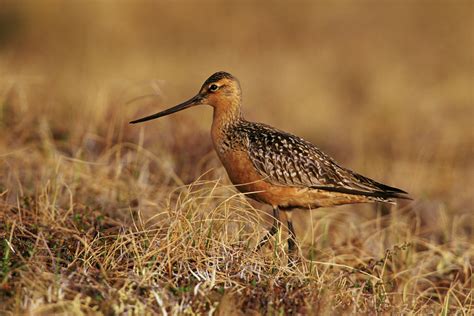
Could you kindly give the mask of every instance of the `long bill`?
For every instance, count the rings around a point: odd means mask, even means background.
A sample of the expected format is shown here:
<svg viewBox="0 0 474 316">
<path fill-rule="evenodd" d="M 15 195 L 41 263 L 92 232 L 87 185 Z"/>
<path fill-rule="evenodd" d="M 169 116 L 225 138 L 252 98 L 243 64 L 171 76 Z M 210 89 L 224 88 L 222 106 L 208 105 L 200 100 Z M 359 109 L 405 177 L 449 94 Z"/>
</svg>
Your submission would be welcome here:
<svg viewBox="0 0 474 316">
<path fill-rule="evenodd" d="M 172 114 L 176 112 L 180 111 L 192 106 L 201 104 L 202 99 L 200 95 L 199 94 L 189 100 L 184 102 L 180 104 L 165 110 L 152 115 L 148 116 L 135 120 L 128 122 L 131 124 L 139 123 L 151 120 L 168 115 Z"/>
</svg>

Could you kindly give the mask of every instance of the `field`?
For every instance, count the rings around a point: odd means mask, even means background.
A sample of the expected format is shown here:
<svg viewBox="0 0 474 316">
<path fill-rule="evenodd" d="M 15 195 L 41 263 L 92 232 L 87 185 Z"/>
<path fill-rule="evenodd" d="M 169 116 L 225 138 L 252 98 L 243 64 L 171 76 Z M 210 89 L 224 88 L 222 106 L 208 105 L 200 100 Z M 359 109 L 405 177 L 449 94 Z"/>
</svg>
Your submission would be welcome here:
<svg viewBox="0 0 474 316">
<path fill-rule="evenodd" d="M 0 315 L 163 314 L 267 315 L 410 314 L 473 315 L 474 311 L 474 89 L 474 1 L 350 1 L 290 2 L 144 1 L 136 2 L 2 1 L 0 14 Z M 221 69 L 239 77 L 243 89 L 245 117 L 304 137 L 335 158 L 340 164 L 377 180 L 407 190 L 414 201 L 401 201 L 396 205 L 357 205 L 297 212 L 295 227 L 303 260 L 295 267 L 287 266 L 286 229 L 259 252 L 255 245 L 271 225 L 270 207 L 250 201 L 234 189 L 214 151 L 209 134 L 212 108 L 201 106 L 142 125 L 128 125 L 128 121 L 165 109 L 194 95 L 208 76 Z"/>
</svg>

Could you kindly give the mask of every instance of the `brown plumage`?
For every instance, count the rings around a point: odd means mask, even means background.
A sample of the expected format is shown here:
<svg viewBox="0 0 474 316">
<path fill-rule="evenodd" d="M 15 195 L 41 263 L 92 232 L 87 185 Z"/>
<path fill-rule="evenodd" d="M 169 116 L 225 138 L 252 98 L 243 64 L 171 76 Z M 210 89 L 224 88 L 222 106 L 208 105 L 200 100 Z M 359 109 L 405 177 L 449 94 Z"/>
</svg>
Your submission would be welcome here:
<svg viewBox="0 0 474 316">
<path fill-rule="evenodd" d="M 297 208 L 311 209 L 345 204 L 371 202 L 376 201 L 393 203 L 395 198 L 408 198 L 405 191 L 382 184 L 342 167 L 315 146 L 301 138 L 260 123 L 246 121 L 241 114 L 241 91 L 239 81 L 227 72 L 217 72 L 207 79 L 196 96 L 181 104 L 153 115 L 130 122 L 138 123 L 167 115 L 195 105 L 206 104 L 214 106 L 214 113 L 211 134 L 215 149 L 228 174 L 230 179 L 237 189 L 253 199 L 273 206 L 275 220 L 272 228 L 259 245 L 260 248 L 279 228 L 279 211 L 284 209 L 290 234 L 289 243 L 290 252 L 295 249 L 295 235 L 291 219 L 291 210 Z"/>
</svg>

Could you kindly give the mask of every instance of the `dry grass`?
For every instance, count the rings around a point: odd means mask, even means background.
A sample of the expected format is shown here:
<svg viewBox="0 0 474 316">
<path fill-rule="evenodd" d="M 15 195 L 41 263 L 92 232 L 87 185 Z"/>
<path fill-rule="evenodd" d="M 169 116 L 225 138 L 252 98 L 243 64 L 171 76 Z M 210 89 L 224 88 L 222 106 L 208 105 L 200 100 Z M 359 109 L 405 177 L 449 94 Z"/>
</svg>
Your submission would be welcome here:
<svg viewBox="0 0 474 316">
<path fill-rule="evenodd" d="M 213 314 L 444 314 L 471 315 L 474 311 L 474 234 L 473 201 L 474 197 L 473 66 L 473 3 L 447 2 L 328 3 L 266 4 L 169 3 L 141 2 L 70 4 L 51 2 L 8 3 L 0 10 L 0 314 Z M 311 140 L 347 166 L 369 176 L 410 191 L 415 201 L 388 208 L 379 205 L 351 206 L 300 213 L 295 224 L 305 259 L 295 268 L 287 267 L 285 232 L 259 253 L 254 246 L 270 224 L 267 207 L 249 202 L 230 185 L 209 141 L 210 110 L 194 110 L 142 126 L 128 126 L 127 121 L 191 96 L 207 76 L 217 70 L 228 70 L 241 79 L 245 96 L 244 110 L 248 118 L 280 127 Z M 144 100 L 127 104 L 132 97 L 158 91 L 159 101 Z"/>
</svg>

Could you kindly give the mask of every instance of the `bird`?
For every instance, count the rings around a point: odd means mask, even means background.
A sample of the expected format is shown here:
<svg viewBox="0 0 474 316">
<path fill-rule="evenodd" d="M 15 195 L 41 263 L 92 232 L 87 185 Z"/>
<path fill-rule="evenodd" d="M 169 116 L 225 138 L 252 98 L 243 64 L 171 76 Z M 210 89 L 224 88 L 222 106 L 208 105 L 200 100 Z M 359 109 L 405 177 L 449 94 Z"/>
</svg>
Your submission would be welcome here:
<svg viewBox="0 0 474 316">
<path fill-rule="evenodd" d="M 258 250 L 281 229 L 283 216 L 288 230 L 288 251 L 293 263 L 297 246 L 297 238 L 293 223 L 293 211 L 297 209 L 314 209 L 349 204 L 375 202 L 394 203 L 396 199 L 411 199 L 406 191 L 381 183 L 341 166 L 331 157 L 309 142 L 302 138 L 261 123 L 246 121 L 242 114 L 242 90 L 238 79 L 229 73 L 222 71 L 213 74 L 203 83 L 198 93 L 187 101 L 152 115 L 131 121 L 134 124 L 156 119 L 197 105 L 208 105 L 213 107 L 213 118 L 211 130 L 211 137 L 216 152 L 227 173 L 230 180 L 237 189 L 251 199 L 271 206 L 273 211 L 273 225 L 257 245 Z"/>
</svg>

